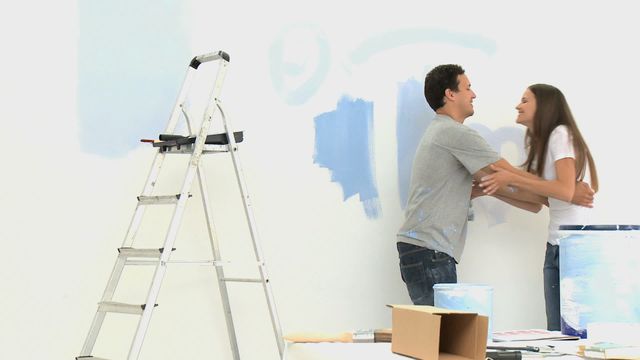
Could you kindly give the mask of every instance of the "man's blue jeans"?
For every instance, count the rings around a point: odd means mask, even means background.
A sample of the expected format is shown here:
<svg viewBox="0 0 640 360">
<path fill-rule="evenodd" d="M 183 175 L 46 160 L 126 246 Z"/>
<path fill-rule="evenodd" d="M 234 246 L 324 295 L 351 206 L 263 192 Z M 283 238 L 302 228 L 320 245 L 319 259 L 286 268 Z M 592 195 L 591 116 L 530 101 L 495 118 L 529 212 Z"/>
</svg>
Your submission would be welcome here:
<svg viewBox="0 0 640 360">
<path fill-rule="evenodd" d="M 433 285 L 439 283 L 457 283 L 456 262 L 452 257 L 442 252 L 432 250 L 411 244 L 398 242 L 397 247 L 399 255 L 401 276 L 406 285 L 413 304 L 418 305 L 434 305 L 434 298 Z"/>
<path fill-rule="evenodd" d="M 559 268 L 559 246 L 547 243 L 546 248 L 545 259 L 543 271 L 544 281 L 544 290 L 547 321 L 547 330 L 560 330 L 560 291 Z"/>
</svg>

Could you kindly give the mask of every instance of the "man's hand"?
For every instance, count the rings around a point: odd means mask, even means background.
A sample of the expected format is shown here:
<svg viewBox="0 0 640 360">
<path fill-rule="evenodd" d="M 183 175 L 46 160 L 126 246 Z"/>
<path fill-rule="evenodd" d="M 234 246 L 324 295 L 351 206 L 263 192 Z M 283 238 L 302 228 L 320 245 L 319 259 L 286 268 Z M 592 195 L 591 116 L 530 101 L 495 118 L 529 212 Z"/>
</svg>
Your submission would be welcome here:
<svg viewBox="0 0 640 360">
<path fill-rule="evenodd" d="M 588 183 L 581 181 L 576 183 L 574 194 L 571 200 L 571 203 L 581 206 L 587 207 L 589 208 L 593 208 L 594 195 L 595 193 Z"/>
</svg>

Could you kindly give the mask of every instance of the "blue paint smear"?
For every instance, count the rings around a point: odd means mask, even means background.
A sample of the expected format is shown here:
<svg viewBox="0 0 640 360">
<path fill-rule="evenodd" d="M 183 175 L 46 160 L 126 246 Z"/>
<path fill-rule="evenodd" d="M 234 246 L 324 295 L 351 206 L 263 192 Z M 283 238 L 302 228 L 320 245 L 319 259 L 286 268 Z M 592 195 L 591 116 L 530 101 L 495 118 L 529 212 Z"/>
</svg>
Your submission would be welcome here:
<svg viewBox="0 0 640 360">
<path fill-rule="evenodd" d="M 139 139 L 155 137 L 165 128 L 189 63 L 192 57 L 189 51 L 185 26 L 182 20 L 182 2 L 175 0 L 115 0 L 107 2 L 78 1 L 79 32 L 78 55 L 78 112 L 80 144 L 83 151 L 109 157 L 121 157 L 140 144 Z"/>
<path fill-rule="evenodd" d="M 525 132 L 524 127 L 520 126 L 516 127 L 512 126 L 501 127 L 493 131 L 481 123 L 474 123 L 467 125 L 471 128 L 476 130 L 492 147 L 495 151 L 500 152 L 502 146 L 508 143 L 513 143 L 518 151 L 519 158 L 516 164 L 511 164 L 514 166 L 518 166 L 523 163 L 526 158 L 526 155 L 524 147 L 524 140 Z"/>
<path fill-rule="evenodd" d="M 288 105 L 300 105 L 304 103 L 315 94 L 326 77 L 328 73 L 330 61 L 330 50 L 329 43 L 325 36 L 316 26 L 308 24 L 295 25 L 284 28 L 279 34 L 269 50 L 270 73 L 273 87 L 277 92 L 285 101 Z M 296 44 L 290 44 L 287 40 L 288 36 L 294 36 L 298 33 L 308 37 L 308 41 L 317 47 L 317 57 L 316 61 L 309 61 L 316 66 L 310 71 L 305 71 L 308 66 L 306 58 L 302 63 L 295 63 L 285 57 L 287 48 Z M 297 80 L 298 85 L 290 88 L 286 85 L 287 80 Z M 307 73 L 306 78 L 297 79 L 301 76 L 305 75 Z"/>
<path fill-rule="evenodd" d="M 471 128 L 476 130 L 491 146 L 495 150 L 500 153 L 502 146 L 509 143 L 513 143 L 518 150 L 519 159 L 513 165 L 517 167 L 525 161 L 526 155 L 524 147 L 524 138 L 525 132 L 524 127 L 518 126 L 501 127 L 493 131 L 484 125 L 479 123 L 474 123 L 467 125 Z M 501 201 L 485 201 L 486 199 L 481 198 L 476 202 L 486 215 L 489 227 L 507 222 L 507 214 L 510 210 L 511 206 Z"/>
<path fill-rule="evenodd" d="M 373 103 L 358 99 L 354 100 L 347 96 L 343 96 L 338 102 L 335 111 L 323 113 L 314 118 L 315 128 L 315 144 L 314 163 L 331 171 L 331 180 L 338 183 L 342 187 L 344 200 L 358 194 L 366 215 L 370 219 L 379 217 L 381 213 L 374 173 L 373 138 Z"/>
<path fill-rule="evenodd" d="M 397 121 L 396 125 L 397 147 L 398 183 L 401 206 L 404 210 L 408 199 L 408 193 L 413 161 L 416 150 L 424 132 L 433 119 L 435 113 L 427 104 L 423 94 L 423 85 L 415 79 L 410 79 L 398 85 L 397 106 Z"/>
<path fill-rule="evenodd" d="M 497 47 L 495 41 L 477 34 L 455 32 L 442 29 L 428 28 L 407 28 L 403 29 L 394 30 L 371 37 L 363 42 L 351 52 L 350 59 L 353 64 L 360 64 L 366 62 L 369 58 L 378 53 L 391 49 L 407 45 L 426 42 L 437 42 L 457 45 L 466 48 L 479 50 L 489 55 L 493 55 L 496 51 Z"/>
</svg>

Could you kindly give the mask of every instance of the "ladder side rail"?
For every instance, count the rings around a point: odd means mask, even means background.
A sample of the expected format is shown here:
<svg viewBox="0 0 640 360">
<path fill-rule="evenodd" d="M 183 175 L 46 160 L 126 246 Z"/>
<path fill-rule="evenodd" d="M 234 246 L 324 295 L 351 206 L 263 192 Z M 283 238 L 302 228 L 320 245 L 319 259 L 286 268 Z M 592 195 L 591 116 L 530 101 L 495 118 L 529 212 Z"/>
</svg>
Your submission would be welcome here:
<svg viewBox="0 0 640 360">
<path fill-rule="evenodd" d="M 128 360 L 137 360 L 141 350 L 144 338 L 150 322 L 152 314 L 166 271 L 167 265 L 171 252 L 166 251 L 161 254 L 160 260 L 155 270 L 145 303 L 146 305 L 138 324 L 136 332 L 130 348 Z M 180 197 L 174 210 L 164 244 L 165 249 L 172 248 L 176 239 L 183 213 L 186 207 L 186 203 L 188 199 L 188 193 L 195 176 L 196 166 L 190 161 L 182 188 Z M 199 153 L 194 150 L 191 160 L 195 157 L 199 158 Z"/>
<path fill-rule="evenodd" d="M 214 263 L 221 260 L 218 239 L 213 218 L 213 213 L 210 206 L 207 184 L 204 167 L 201 162 L 197 170 L 197 175 L 201 197 L 205 215 L 209 239 L 213 257 Z M 240 359 L 236 333 L 230 305 L 228 291 L 225 280 L 224 268 L 221 266 L 214 266 L 216 273 L 226 324 L 231 349 L 234 360 Z M 192 125 L 189 118 L 185 113 L 185 117 L 189 132 L 192 134 Z"/>
<path fill-rule="evenodd" d="M 187 69 L 184 80 L 175 103 L 173 110 L 164 132 L 167 133 L 172 133 L 174 132 L 181 114 L 181 107 L 188 93 L 194 78 L 194 70 L 190 65 Z M 148 196 L 153 194 L 154 188 L 165 158 L 165 153 L 159 149 L 155 156 L 141 194 L 143 196 Z M 131 247 L 141 223 L 146 207 L 138 204 L 128 228 L 121 247 Z"/>
<path fill-rule="evenodd" d="M 127 229 L 126 234 L 120 247 L 132 247 L 135 238 L 142 222 L 146 207 L 138 202 L 135 209 L 134 214 Z M 158 177 L 165 158 L 165 154 L 159 151 L 158 151 L 155 156 L 148 176 L 143 189 L 142 194 L 144 196 L 152 194 Z"/>
<path fill-rule="evenodd" d="M 263 254 L 258 237 L 258 233 L 250 199 L 245 181 L 239 156 L 237 152 L 237 145 L 233 134 L 233 130 L 227 121 L 223 110 L 219 102 L 217 104 L 220 111 L 224 127 L 227 134 L 229 151 L 233 163 L 237 181 L 242 197 L 246 218 L 248 223 L 253 246 L 260 274 L 261 275 L 263 288 L 267 301 L 273 328 L 281 358 L 284 353 L 284 341 L 281 329 L 281 326 L 275 305 L 275 300 L 271 291 L 269 281 L 270 281 L 263 258 Z"/>
<path fill-rule="evenodd" d="M 206 110 L 204 116 L 199 133 L 196 139 L 194 149 L 189 161 L 185 177 L 180 193 L 180 197 L 176 205 L 164 243 L 164 248 L 168 249 L 172 248 L 177 236 L 178 229 L 185 209 L 188 197 L 205 144 L 206 139 L 214 112 L 216 108 L 214 101 L 211 101 Z M 167 263 L 172 253 L 167 251 L 162 253 L 159 264 L 157 265 L 147 297 L 145 308 L 139 321 L 135 336 L 132 342 L 128 358 L 130 360 L 136 360 L 140 353 L 145 335 L 147 330 L 166 270 Z M 217 99 L 220 93 L 226 70 L 227 65 L 227 61 L 221 61 L 219 66 L 214 88 L 211 93 L 210 99 Z"/>
<path fill-rule="evenodd" d="M 195 69 L 190 65 L 187 69 L 184 80 L 176 100 L 173 110 L 166 127 L 164 133 L 173 134 L 177 125 L 179 119 L 181 115 L 181 108 L 189 92 L 195 73 Z"/>
<path fill-rule="evenodd" d="M 166 271 L 167 266 L 166 262 L 159 262 L 153 276 L 153 281 L 150 287 L 149 293 L 146 304 L 149 304 L 150 301 L 152 305 L 145 305 L 144 309 L 138 323 L 135 335 L 131 345 L 127 360 L 137 360 L 139 356 L 147 329 L 150 322 L 152 313 L 155 306 L 155 301 L 160 288 L 161 283 Z"/>
</svg>

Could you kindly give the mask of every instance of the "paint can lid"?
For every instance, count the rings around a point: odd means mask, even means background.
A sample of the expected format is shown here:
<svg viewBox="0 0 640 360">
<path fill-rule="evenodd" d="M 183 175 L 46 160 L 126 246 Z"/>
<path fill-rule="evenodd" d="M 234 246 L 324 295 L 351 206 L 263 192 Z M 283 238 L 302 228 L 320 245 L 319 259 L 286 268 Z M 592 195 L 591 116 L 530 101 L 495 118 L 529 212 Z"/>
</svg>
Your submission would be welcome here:
<svg viewBox="0 0 640 360">
<path fill-rule="evenodd" d="M 613 231 L 620 230 L 624 231 L 633 230 L 640 230 L 640 225 L 560 225 L 558 230 L 578 231 L 582 230 L 587 231 Z"/>
<path fill-rule="evenodd" d="M 492 290 L 492 287 L 488 285 L 484 284 L 468 283 L 438 283 L 433 285 L 433 289 L 435 290 L 440 289 L 444 290 L 455 289 L 475 289 Z"/>
</svg>

